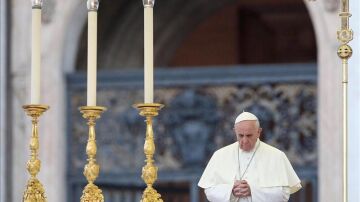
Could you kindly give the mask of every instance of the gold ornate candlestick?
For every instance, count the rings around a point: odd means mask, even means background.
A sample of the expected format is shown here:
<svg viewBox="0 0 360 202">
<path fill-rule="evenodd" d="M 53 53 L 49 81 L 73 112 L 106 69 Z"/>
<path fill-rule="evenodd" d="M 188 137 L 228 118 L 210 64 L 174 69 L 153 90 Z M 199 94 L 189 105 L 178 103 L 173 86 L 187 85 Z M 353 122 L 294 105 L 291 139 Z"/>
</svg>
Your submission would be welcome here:
<svg viewBox="0 0 360 202">
<path fill-rule="evenodd" d="M 83 173 L 86 178 L 88 182 L 83 191 L 81 198 L 81 202 L 104 202 L 104 197 L 101 190 L 94 183 L 99 174 L 100 166 L 96 162 L 96 157 L 97 149 L 96 142 L 95 125 L 96 125 L 95 121 L 100 118 L 100 116 L 106 109 L 105 107 L 95 106 L 84 106 L 79 108 L 80 112 L 82 113 L 84 118 L 88 120 L 87 125 L 88 123 L 89 129 L 89 137 L 86 148 L 86 152 L 88 156 L 87 163 L 84 168 L 84 172 Z"/>
<path fill-rule="evenodd" d="M 349 12 L 349 0 L 341 0 L 341 11 L 339 15 L 341 19 L 341 29 L 337 33 L 338 39 L 341 44 L 338 49 L 338 55 L 342 61 L 342 77 L 343 99 L 343 201 L 346 202 L 348 201 L 348 175 L 347 171 L 348 161 L 348 120 L 347 116 L 348 108 L 347 104 L 348 100 L 348 61 L 352 54 L 352 48 L 348 44 L 353 38 L 353 31 L 349 27 L 349 18 L 352 16 Z"/>
<path fill-rule="evenodd" d="M 136 104 L 132 106 L 138 109 L 140 115 L 146 117 L 146 135 L 144 147 L 144 151 L 146 158 L 146 164 L 142 170 L 142 178 L 147 186 L 143 193 L 142 197 L 141 202 L 163 202 L 160 194 L 152 187 L 157 178 L 157 172 L 158 168 L 154 165 L 154 161 L 153 156 L 155 152 L 155 147 L 153 130 L 152 123 L 152 118 L 158 115 L 158 111 L 164 106 L 161 104 L 154 103 L 148 104 Z"/>
<path fill-rule="evenodd" d="M 39 117 L 47 110 L 49 109 L 49 106 L 43 105 L 24 105 L 23 108 L 27 115 L 31 117 L 32 123 L 32 133 L 30 141 L 30 151 L 31 149 L 30 159 L 27 163 L 27 169 L 31 176 L 27 184 L 26 189 L 23 196 L 23 202 L 46 202 L 45 191 L 41 183 L 36 176 L 40 170 L 41 162 L 38 158 L 39 143 L 38 122 Z"/>
</svg>

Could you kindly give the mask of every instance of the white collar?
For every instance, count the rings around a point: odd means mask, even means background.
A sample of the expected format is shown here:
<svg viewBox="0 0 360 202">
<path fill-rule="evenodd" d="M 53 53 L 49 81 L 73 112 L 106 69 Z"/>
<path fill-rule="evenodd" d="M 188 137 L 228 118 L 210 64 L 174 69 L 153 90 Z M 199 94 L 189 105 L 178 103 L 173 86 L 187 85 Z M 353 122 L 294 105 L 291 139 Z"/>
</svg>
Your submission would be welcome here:
<svg viewBox="0 0 360 202">
<path fill-rule="evenodd" d="M 245 155 L 252 154 L 254 152 L 260 143 L 260 141 L 258 137 L 257 140 L 253 148 L 249 151 L 245 151 L 240 148 L 240 144 L 239 146 L 240 154 L 247 154 Z"/>
</svg>

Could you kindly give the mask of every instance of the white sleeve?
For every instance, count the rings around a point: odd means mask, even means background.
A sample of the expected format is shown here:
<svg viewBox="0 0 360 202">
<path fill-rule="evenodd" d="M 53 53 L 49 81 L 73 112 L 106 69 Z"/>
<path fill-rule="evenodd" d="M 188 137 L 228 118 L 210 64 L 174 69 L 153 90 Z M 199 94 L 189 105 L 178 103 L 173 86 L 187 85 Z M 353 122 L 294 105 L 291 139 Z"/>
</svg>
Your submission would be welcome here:
<svg viewBox="0 0 360 202">
<path fill-rule="evenodd" d="M 229 184 L 221 184 L 219 185 L 218 185 L 211 187 L 205 189 L 205 193 L 207 198 L 210 202 L 224 202 L 235 201 L 235 199 L 236 198 L 232 197 L 232 191 L 233 185 Z"/>
<path fill-rule="evenodd" d="M 286 202 L 289 200 L 290 194 L 290 189 L 287 187 L 276 187 L 262 188 L 254 186 L 253 186 L 249 184 L 251 190 L 251 194 L 252 202 Z"/>
</svg>

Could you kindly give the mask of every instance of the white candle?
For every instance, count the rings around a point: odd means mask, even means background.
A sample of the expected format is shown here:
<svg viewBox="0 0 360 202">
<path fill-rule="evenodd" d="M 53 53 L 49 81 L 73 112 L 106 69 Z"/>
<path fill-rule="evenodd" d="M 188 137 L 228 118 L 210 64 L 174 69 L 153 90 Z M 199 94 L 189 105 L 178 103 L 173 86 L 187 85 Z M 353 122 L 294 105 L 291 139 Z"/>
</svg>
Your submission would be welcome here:
<svg viewBox="0 0 360 202">
<path fill-rule="evenodd" d="M 31 104 L 40 104 L 40 82 L 41 50 L 41 40 L 40 42 L 41 34 L 41 9 L 39 8 L 33 8 L 32 11 L 32 42 L 31 73 Z"/>
<path fill-rule="evenodd" d="M 153 79 L 153 8 L 151 7 L 144 7 L 144 103 L 153 103 L 153 92 L 154 88 Z"/>
<path fill-rule="evenodd" d="M 87 74 L 87 106 L 96 106 L 96 100 L 97 68 L 97 11 L 89 11 L 88 14 L 88 58 L 87 63 L 88 67 Z"/>
</svg>

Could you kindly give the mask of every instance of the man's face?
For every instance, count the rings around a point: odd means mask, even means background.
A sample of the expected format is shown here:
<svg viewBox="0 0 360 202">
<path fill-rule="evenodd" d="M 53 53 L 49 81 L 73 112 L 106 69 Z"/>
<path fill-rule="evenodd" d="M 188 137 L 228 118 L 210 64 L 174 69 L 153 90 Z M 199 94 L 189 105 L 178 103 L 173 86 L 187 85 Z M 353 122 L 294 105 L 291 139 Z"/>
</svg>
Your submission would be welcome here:
<svg viewBox="0 0 360 202">
<path fill-rule="evenodd" d="M 256 122 L 257 121 L 242 121 L 236 124 L 235 123 L 234 130 L 241 149 L 245 151 L 249 151 L 253 149 L 256 143 L 257 139 L 260 135 L 262 129 L 257 127 Z"/>
</svg>

